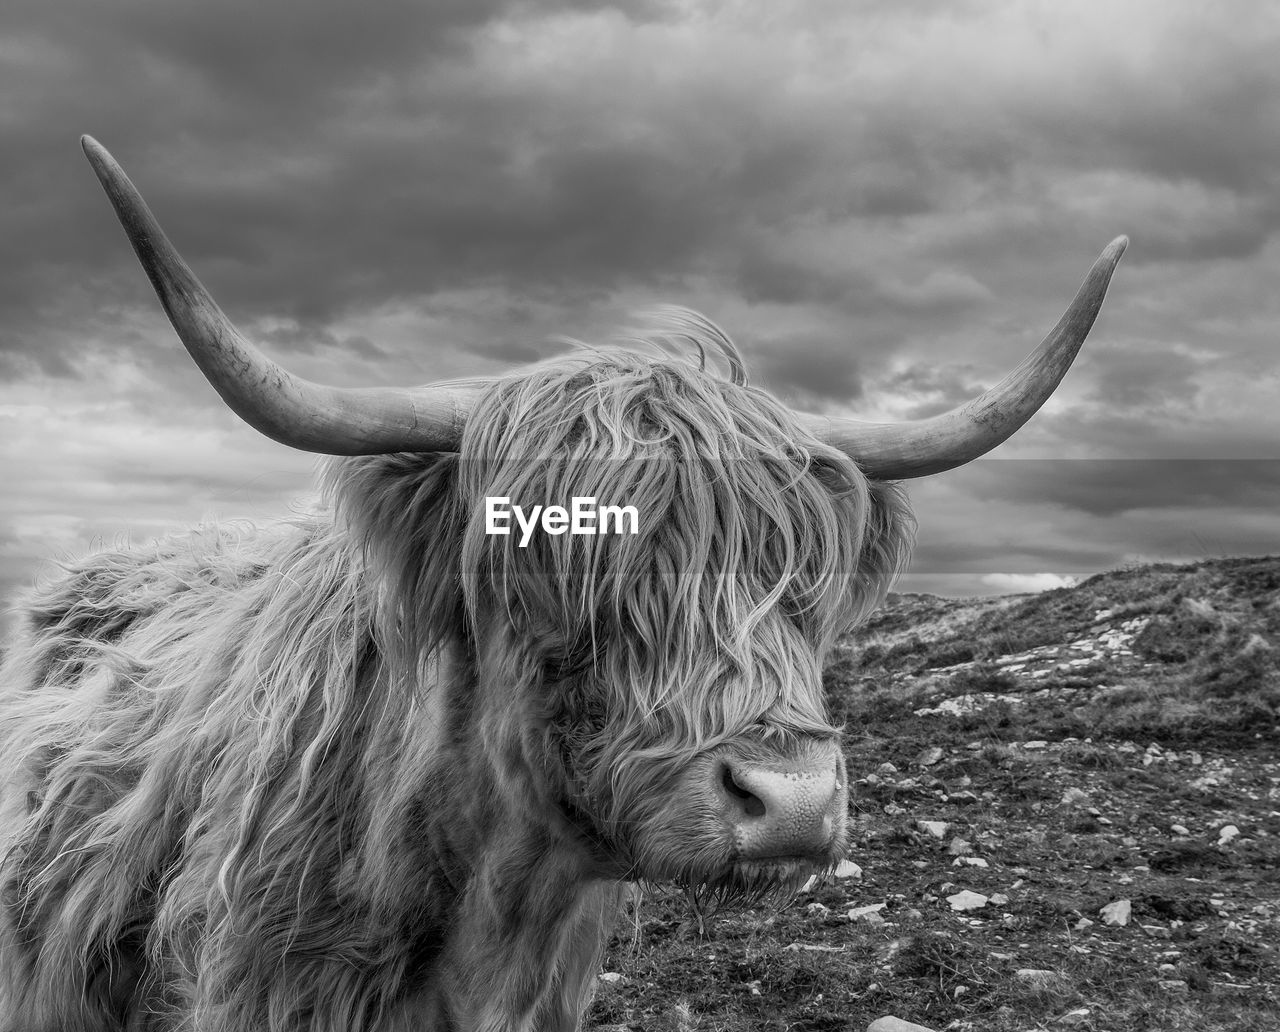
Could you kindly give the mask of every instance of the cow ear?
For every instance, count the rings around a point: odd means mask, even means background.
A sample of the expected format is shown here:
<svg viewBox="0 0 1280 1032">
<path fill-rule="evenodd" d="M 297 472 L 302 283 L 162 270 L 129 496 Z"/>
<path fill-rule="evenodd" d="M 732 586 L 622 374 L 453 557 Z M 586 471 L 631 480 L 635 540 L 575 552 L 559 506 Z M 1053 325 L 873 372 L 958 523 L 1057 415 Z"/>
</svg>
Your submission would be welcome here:
<svg viewBox="0 0 1280 1032">
<path fill-rule="evenodd" d="M 916 522 L 905 491 L 900 484 L 870 481 L 868 485 L 868 508 L 857 573 L 858 608 L 854 623 L 861 623 L 882 603 L 889 590 L 907 565 L 915 540 Z"/>
<path fill-rule="evenodd" d="M 406 660 L 422 656 L 443 642 L 466 634 L 465 611 L 460 584 L 464 521 L 457 489 L 458 456 L 453 453 L 401 453 L 332 461 L 325 473 L 325 488 L 339 517 L 361 543 L 361 552 L 375 587 L 379 629 L 388 647 L 402 649 Z"/>
</svg>

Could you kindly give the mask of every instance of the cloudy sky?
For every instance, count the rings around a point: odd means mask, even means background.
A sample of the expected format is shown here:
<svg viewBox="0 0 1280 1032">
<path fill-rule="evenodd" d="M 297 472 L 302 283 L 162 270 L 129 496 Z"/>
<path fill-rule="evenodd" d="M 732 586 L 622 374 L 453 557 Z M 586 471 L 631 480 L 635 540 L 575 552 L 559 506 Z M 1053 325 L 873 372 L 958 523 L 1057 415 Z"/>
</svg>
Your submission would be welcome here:
<svg viewBox="0 0 1280 1032">
<path fill-rule="evenodd" d="M 194 3 L 187 0 L 7 0 L 0 32 L 0 599 L 8 600 L 59 556 L 169 532 L 209 517 L 270 519 L 306 496 L 315 460 L 263 439 L 225 410 L 175 340 L 77 144 L 87 131 L 113 151 L 222 306 L 273 356 L 308 378 L 339 384 L 411 383 L 503 370 L 556 351 L 555 335 L 601 340 L 660 302 L 692 305 L 722 324 L 744 349 L 755 378 L 797 406 L 882 420 L 938 413 L 997 380 L 1051 328 L 1097 253 L 1120 232 L 1133 240 L 1089 343 L 1051 404 L 989 460 L 912 485 L 921 525 L 917 557 L 903 587 L 957 594 L 1027 589 L 1130 562 L 1280 551 L 1280 6 L 1264 2 L 1211 5 L 1174 0 L 1057 2 L 856 0 L 796 2 L 425 0 Z"/>
</svg>

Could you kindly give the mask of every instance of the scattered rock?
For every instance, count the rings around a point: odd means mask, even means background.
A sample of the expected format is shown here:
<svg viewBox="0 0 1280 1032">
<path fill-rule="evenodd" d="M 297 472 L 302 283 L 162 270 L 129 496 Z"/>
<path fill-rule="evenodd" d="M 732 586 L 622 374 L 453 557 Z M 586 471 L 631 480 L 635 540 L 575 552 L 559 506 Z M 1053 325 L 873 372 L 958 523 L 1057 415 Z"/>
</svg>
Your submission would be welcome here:
<svg viewBox="0 0 1280 1032">
<path fill-rule="evenodd" d="M 973 845 L 967 840 L 960 837 L 956 837 L 948 844 L 947 851 L 950 855 L 957 856 L 963 856 L 973 852 Z"/>
<path fill-rule="evenodd" d="M 920 752 L 913 761 L 916 766 L 927 767 L 932 766 L 940 762 L 944 755 L 944 750 L 940 747 L 935 746 L 924 749 Z"/>
<path fill-rule="evenodd" d="M 931 1029 L 893 1016 L 887 1016 L 876 1019 L 868 1027 L 866 1032 L 935 1032 Z"/>
<path fill-rule="evenodd" d="M 1226 845 L 1240 835 L 1239 829 L 1233 824 L 1229 824 L 1222 827 L 1219 831 L 1218 845 Z"/>
<path fill-rule="evenodd" d="M 972 866 L 982 868 L 988 868 L 988 862 L 985 858 L 970 856 L 958 856 L 952 861 L 952 866 Z"/>
<path fill-rule="evenodd" d="M 917 828 L 934 838 L 940 841 L 944 839 L 950 827 L 950 823 L 943 821 L 935 821 L 921 820 L 917 822 Z"/>
<path fill-rule="evenodd" d="M 1189 829 L 1180 824 L 1173 824 L 1170 829 L 1175 835 L 1184 836 L 1188 836 L 1190 833 Z"/>
<path fill-rule="evenodd" d="M 1116 926 L 1124 926 L 1129 923 L 1131 916 L 1131 901 L 1127 899 L 1120 899 L 1110 903 L 1099 910 L 1105 924 Z"/>
<path fill-rule="evenodd" d="M 1185 598 L 1182 603 L 1189 612 L 1194 616 L 1207 620 L 1213 620 L 1216 616 L 1215 610 L 1209 602 L 1203 599 Z"/>
<path fill-rule="evenodd" d="M 819 944 L 805 944 L 794 942 L 782 948 L 785 951 L 793 951 L 833 953 L 844 951 L 844 946 L 831 946 Z"/>
<path fill-rule="evenodd" d="M 995 906 L 1005 906 L 1009 901 L 1009 897 L 1003 893 L 995 893 L 989 899 L 990 903 Z"/>
<path fill-rule="evenodd" d="M 1089 804 L 1090 798 L 1088 794 L 1077 787 L 1073 787 L 1068 789 L 1063 793 L 1062 800 L 1063 805 L 1080 806 L 1085 806 Z"/>
<path fill-rule="evenodd" d="M 834 871 L 834 877 L 841 879 L 860 879 L 863 873 L 861 867 L 848 859 L 840 861 Z"/>
<path fill-rule="evenodd" d="M 1015 971 L 1015 978 L 1019 981 L 1036 989 L 1047 989 L 1054 985 L 1061 977 L 1057 972 L 1046 969 L 1023 968 Z"/>
<path fill-rule="evenodd" d="M 1022 748 L 1025 750 L 1032 751 L 1045 750 L 1048 746 L 1048 742 L 1044 740 L 1033 740 L 1022 743 Z"/>
<path fill-rule="evenodd" d="M 607 971 L 598 975 L 598 980 L 607 984 L 616 984 L 622 981 L 624 977 L 620 972 Z"/>
<path fill-rule="evenodd" d="M 885 902 L 852 908 L 846 912 L 846 917 L 851 921 L 860 921 L 873 924 L 883 923 L 883 919 L 879 912 L 886 907 Z"/>
<path fill-rule="evenodd" d="M 984 895 L 968 890 L 963 890 L 946 898 L 953 911 L 967 911 L 980 909 L 988 905 L 989 899 Z"/>
<path fill-rule="evenodd" d="M 819 902 L 812 902 L 807 905 L 805 909 L 808 915 L 814 917 L 820 917 L 824 916 L 830 912 L 829 908 L 825 905 Z"/>
<path fill-rule="evenodd" d="M 1245 656 L 1249 656 L 1259 652 L 1272 652 L 1273 646 L 1259 634 L 1255 632 L 1247 639 L 1241 651 L 1241 655 Z"/>
</svg>

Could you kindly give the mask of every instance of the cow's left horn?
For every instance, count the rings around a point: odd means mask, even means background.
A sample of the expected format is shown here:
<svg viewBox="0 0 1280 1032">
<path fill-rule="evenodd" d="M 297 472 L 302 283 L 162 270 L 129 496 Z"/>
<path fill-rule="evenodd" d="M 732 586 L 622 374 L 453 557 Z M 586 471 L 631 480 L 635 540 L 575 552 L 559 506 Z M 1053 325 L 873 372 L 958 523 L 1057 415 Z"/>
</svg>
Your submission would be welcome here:
<svg viewBox="0 0 1280 1032">
<path fill-rule="evenodd" d="M 299 449 L 336 455 L 380 454 L 401 451 L 456 451 L 479 387 L 437 385 L 414 388 L 333 388 L 298 378 L 267 358 L 235 328 L 169 241 L 135 187 L 108 151 L 92 138 L 84 135 L 80 141 L 180 339 L 208 380 L 226 402 L 244 420 L 274 440 Z"/>
<path fill-rule="evenodd" d="M 1112 275 L 1129 241 L 1124 235 L 1111 242 L 1095 262 L 1069 308 L 1038 348 L 1002 381 L 978 397 L 940 415 L 924 420 L 892 424 L 872 423 L 850 419 L 801 414 L 799 419 L 820 439 L 850 455 L 871 478 L 889 480 L 909 479 L 945 471 L 973 460 L 1005 441 L 1041 407 L 1061 381 L 1095 321 Z"/>
</svg>

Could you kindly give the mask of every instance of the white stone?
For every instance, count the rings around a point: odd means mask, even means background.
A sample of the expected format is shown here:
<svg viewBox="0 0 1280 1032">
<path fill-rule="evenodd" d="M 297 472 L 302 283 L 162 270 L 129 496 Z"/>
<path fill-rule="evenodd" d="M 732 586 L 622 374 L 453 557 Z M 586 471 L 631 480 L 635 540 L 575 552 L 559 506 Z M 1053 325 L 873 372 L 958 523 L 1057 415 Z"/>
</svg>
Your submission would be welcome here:
<svg viewBox="0 0 1280 1032">
<path fill-rule="evenodd" d="M 915 759 L 914 763 L 919 766 L 926 767 L 937 764 L 943 758 L 944 752 L 942 748 L 937 746 L 925 748 Z"/>
<path fill-rule="evenodd" d="M 863 873 L 861 867 L 848 859 L 840 861 L 834 871 L 834 877 L 842 879 L 860 879 Z"/>
<path fill-rule="evenodd" d="M 867 1032 L 935 1032 L 930 1028 L 890 1016 L 885 1016 L 874 1021 L 867 1027 Z"/>
<path fill-rule="evenodd" d="M 987 896 L 968 890 L 963 890 L 946 898 L 953 911 L 967 911 L 979 909 L 986 907 L 989 901 Z"/>
<path fill-rule="evenodd" d="M 1124 926 L 1128 924 L 1131 916 L 1131 902 L 1127 899 L 1122 899 L 1111 902 L 1099 910 L 1105 924 L 1117 926 Z"/>
<path fill-rule="evenodd" d="M 940 841 L 944 839 L 950 827 L 949 822 L 939 821 L 919 820 L 917 824 L 918 829 Z"/>
</svg>

